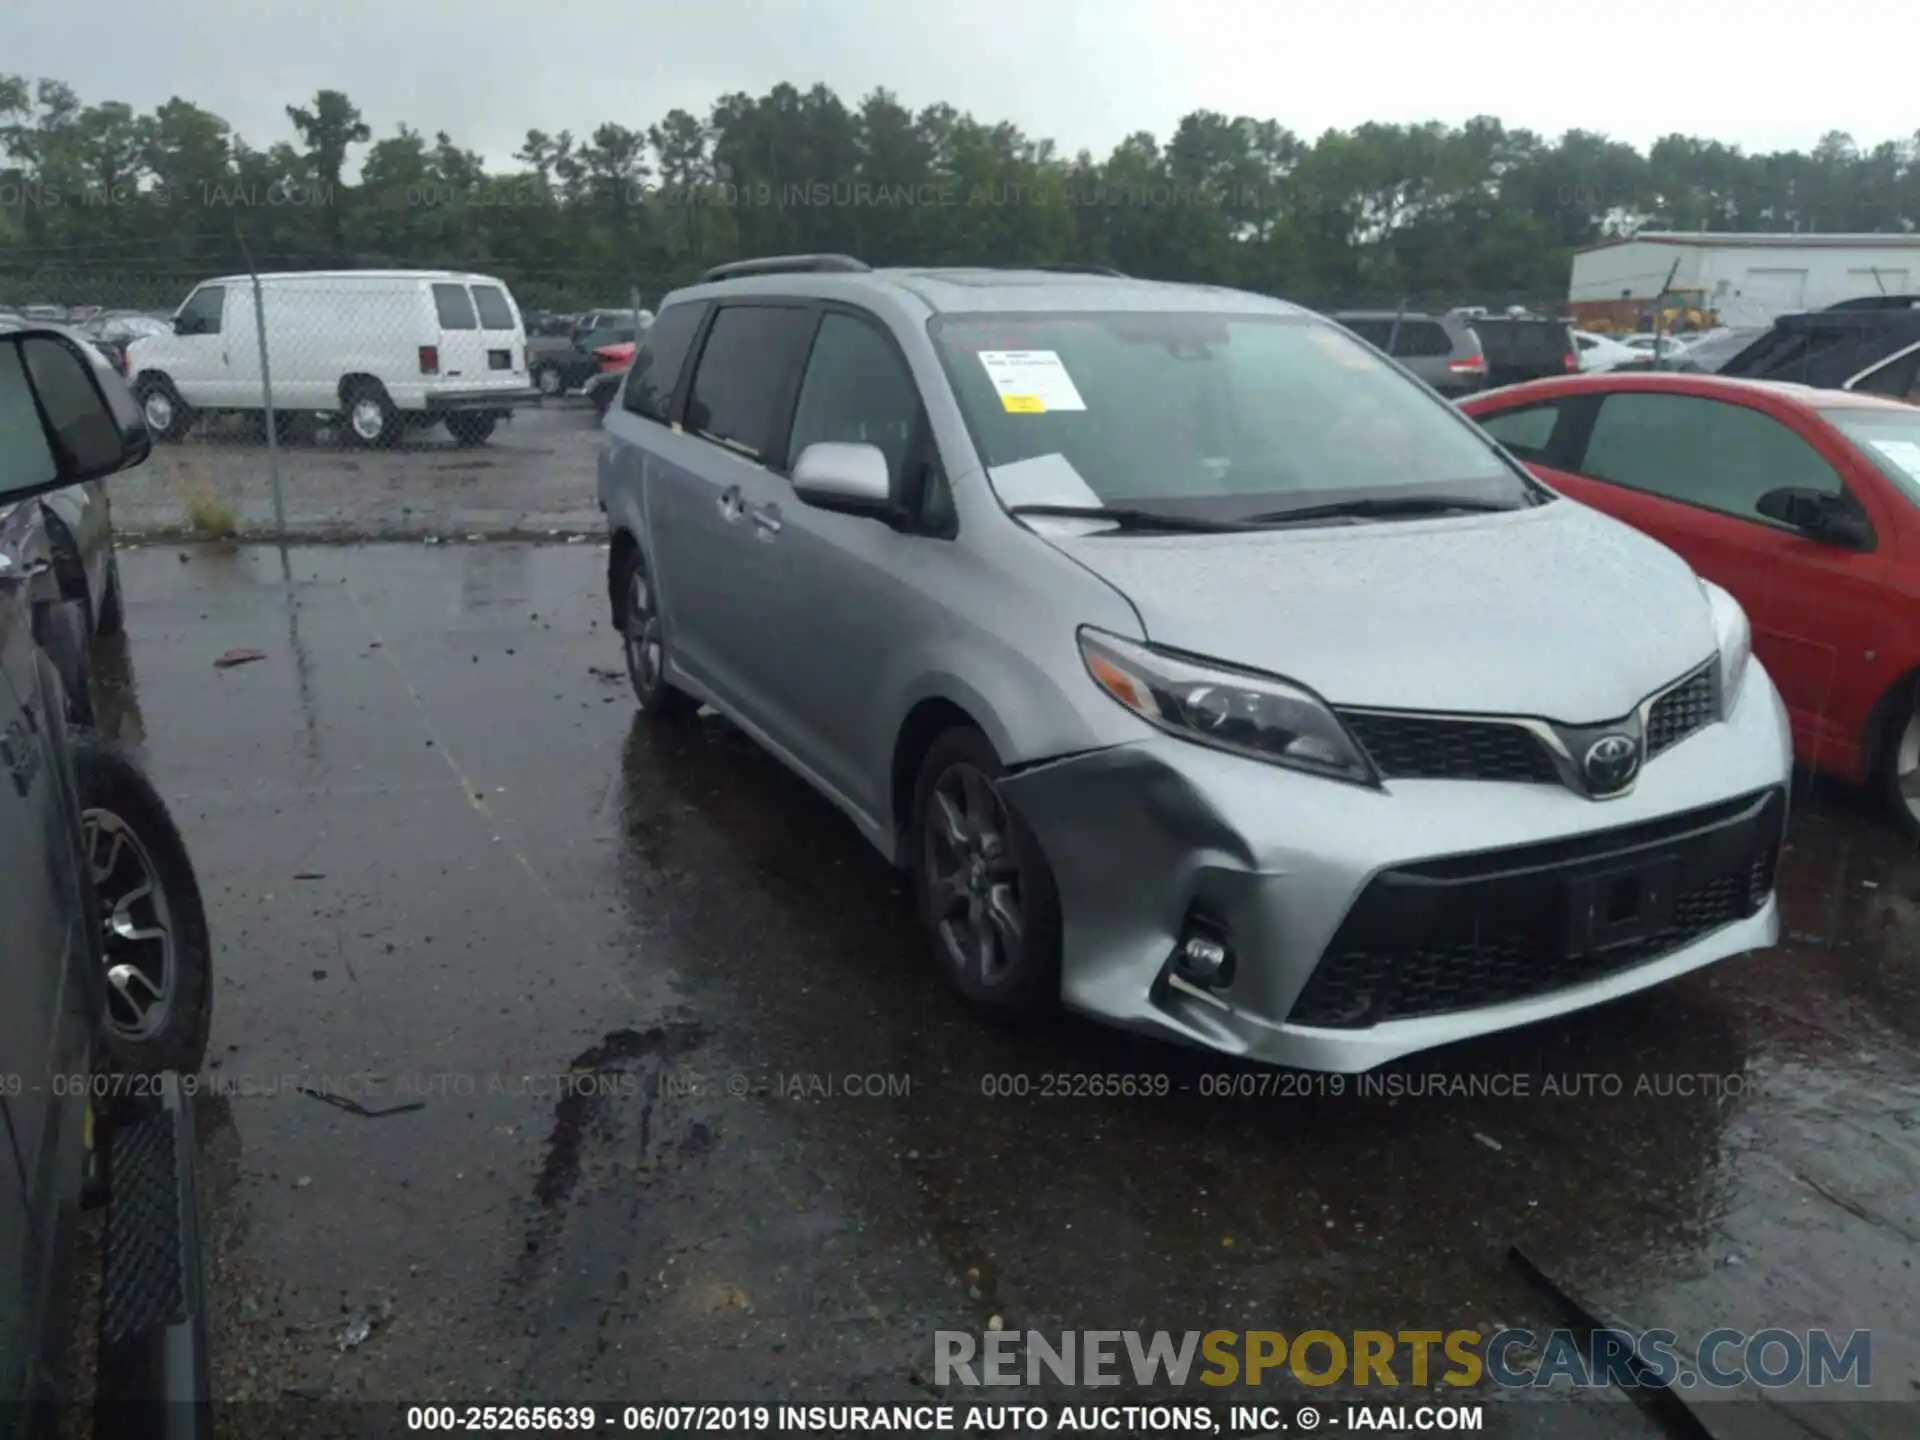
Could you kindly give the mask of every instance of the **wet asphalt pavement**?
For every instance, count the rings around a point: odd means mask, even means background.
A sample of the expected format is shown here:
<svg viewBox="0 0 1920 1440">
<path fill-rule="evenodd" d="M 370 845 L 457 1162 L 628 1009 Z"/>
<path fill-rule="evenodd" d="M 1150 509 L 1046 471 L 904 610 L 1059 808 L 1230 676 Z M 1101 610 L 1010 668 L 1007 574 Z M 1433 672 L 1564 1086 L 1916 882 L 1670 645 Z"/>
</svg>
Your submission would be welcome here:
<svg viewBox="0 0 1920 1440">
<path fill-rule="evenodd" d="M 1698 1336 L 1716 1325 L 1873 1330 L 1873 1394 L 1915 1403 L 1859 1406 L 1850 1435 L 1920 1434 L 1920 856 L 1838 786 L 1799 802 L 1782 877 L 1788 942 L 1605 1009 L 1391 1066 L 1373 1085 L 1245 1070 L 1064 1020 L 1012 1032 L 979 1021 L 937 983 L 901 884 L 829 806 L 717 718 L 653 729 L 636 721 L 603 602 L 605 553 L 598 545 L 365 546 L 268 548 L 149 546 L 122 554 L 129 634 L 104 655 L 103 723 L 142 754 L 193 848 L 218 948 L 211 1096 L 200 1105 L 218 1396 L 299 1405 L 344 1398 L 540 1402 L 926 1399 L 936 1329 L 1374 1329 L 1550 1328 L 1564 1318 L 1506 1257 L 1513 1244 L 1611 1320 Z M 1670 1432 L 1617 1396 L 1493 1404 L 1490 1434 L 1654 1437 Z M 1084 1076 L 1127 1077 L 1144 1095 L 1096 1098 Z M 236 646 L 266 657 L 223 672 L 211 662 Z M 1323 1399 L 1286 1379 L 1272 1397 Z"/>
</svg>

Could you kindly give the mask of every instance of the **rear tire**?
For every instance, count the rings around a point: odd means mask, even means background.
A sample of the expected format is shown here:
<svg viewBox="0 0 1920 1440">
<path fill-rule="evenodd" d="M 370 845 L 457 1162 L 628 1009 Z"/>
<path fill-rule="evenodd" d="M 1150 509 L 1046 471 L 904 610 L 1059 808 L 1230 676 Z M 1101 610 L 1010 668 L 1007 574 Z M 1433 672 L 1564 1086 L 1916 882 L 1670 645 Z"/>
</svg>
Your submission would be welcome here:
<svg viewBox="0 0 1920 1440">
<path fill-rule="evenodd" d="M 619 593 L 623 596 L 620 627 L 628 673 L 640 712 L 649 720 L 669 720 L 689 716 L 698 710 L 698 701 L 666 680 L 667 642 L 654 588 L 637 546 L 625 561 Z"/>
<path fill-rule="evenodd" d="M 474 414 L 455 412 L 447 415 L 446 422 L 449 431 L 457 443 L 463 446 L 473 446 L 485 443 L 493 433 L 498 423 L 497 417 L 491 414 Z"/>
<path fill-rule="evenodd" d="M 977 728 L 962 724 L 939 736 L 923 759 L 915 786 L 909 838 L 915 900 L 939 967 L 951 985 L 977 1009 L 1006 1019 L 1047 1013 L 1057 1005 L 1060 996 L 1061 922 L 1057 887 L 1036 835 L 1000 796 L 996 785 L 1004 770 L 991 744 Z"/>
<path fill-rule="evenodd" d="M 181 398 L 170 380 L 164 374 L 141 377 L 134 390 L 149 429 L 156 438 L 163 441 L 178 441 L 191 429 L 197 417 Z"/>
<path fill-rule="evenodd" d="M 347 388 L 343 394 L 345 413 L 344 434 L 349 443 L 364 448 L 386 448 L 396 444 L 404 428 L 402 416 L 378 381 L 361 381 Z"/>
<path fill-rule="evenodd" d="M 85 846 L 104 932 L 107 970 L 104 1045 L 116 1069 L 148 1075 L 169 1069 L 192 1076 L 204 1061 L 212 1009 L 211 948 L 202 898 L 188 853 L 166 805 L 139 767 L 97 733 L 77 729 L 70 737 Z"/>
</svg>

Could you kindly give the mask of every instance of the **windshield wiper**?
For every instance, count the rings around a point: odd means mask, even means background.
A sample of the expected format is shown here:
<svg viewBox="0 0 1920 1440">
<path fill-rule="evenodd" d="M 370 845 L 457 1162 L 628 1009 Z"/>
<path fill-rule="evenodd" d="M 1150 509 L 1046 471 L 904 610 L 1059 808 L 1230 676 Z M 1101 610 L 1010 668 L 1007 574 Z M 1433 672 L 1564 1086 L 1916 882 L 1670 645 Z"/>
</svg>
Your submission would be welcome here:
<svg viewBox="0 0 1920 1440">
<path fill-rule="evenodd" d="M 1461 513 L 1500 512 L 1529 506 L 1462 496 L 1404 496 L 1400 497 L 1356 497 L 1352 499 L 1267 512 L 1243 518 L 1241 524 L 1266 525 L 1334 518 L 1395 518 Z"/>
<path fill-rule="evenodd" d="M 1060 504 L 1023 504 L 1010 507 L 1009 513 L 1015 516 L 1034 515 L 1109 521 L 1122 531 L 1138 532 L 1222 533 L 1253 528 L 1243 522 L 1167 514 L 1123 507 L 1117 508 Z"/>
</svg>

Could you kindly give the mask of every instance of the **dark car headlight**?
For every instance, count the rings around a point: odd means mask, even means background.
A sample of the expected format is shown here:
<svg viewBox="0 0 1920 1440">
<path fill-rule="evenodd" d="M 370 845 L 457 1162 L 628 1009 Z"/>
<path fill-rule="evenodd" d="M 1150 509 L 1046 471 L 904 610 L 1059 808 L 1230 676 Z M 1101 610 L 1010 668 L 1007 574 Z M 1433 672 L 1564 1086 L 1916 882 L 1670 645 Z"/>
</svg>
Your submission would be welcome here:
<svg viewBox="0 0 1920 1440">
<path fill-rule="evenodd" d="M 1090 675 L 1109 696 L 1157 728 L 1187 740 L 1240 755 L 1370 787 L 1380 785 L 1372 763 L 1323 701 L 1302 687 L 1278 678 L 1174 655 L 1091 628 L 1079 630 L 1080 650 Z"/>
</svg>

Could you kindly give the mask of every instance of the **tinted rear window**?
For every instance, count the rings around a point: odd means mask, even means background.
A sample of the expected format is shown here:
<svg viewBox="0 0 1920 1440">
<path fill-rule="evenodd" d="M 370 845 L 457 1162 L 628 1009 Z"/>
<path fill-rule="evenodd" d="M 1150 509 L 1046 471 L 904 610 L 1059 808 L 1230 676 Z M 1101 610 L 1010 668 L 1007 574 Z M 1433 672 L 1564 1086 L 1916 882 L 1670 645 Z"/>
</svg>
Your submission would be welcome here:
<svg viewBox="0 0 1920 1440">
<path fill-rule="evenodd" d="M 708 307 L 704 301 L 670 306 L 663 310 L 649 329 L 635 357 L 624 392 L 624 409 L 664 424 L 678 380 Z"/>
<path fill-rule="evenodd" d="M 511 308 L 504 294 L 498 287 L 482 285 L 472 287 L 472 295 L 477 308 L 482 328 L 489 330 L 511 330 L 516 328 Z"/>
<path fill-rule="evenodd" d="M 1444 328 L 1436 322 L 1425 320 L 1408 320 L 1402 321 L 1392 354 L 1403 357 L 1440 357 L 1449 355 L 1453 348 L 1451 340 Z"/>
<path fill-rule="evenodd" d="M 432 287 L 440 328 L 446 331 L 478 329 L 472 301 L 465 286 L 449 283 L 436 283 Z"/>
<path fill-rule="evenodd" d="M 816 316 L 810 309 L 736 305 L 723 307 L 713 322 L 695 372 L 686 407 L 686 427 L 703 436 L 729 444 L 758 459 L 769 454 L 783 427 L 782 406 L 789 401 L 805 343 L 810 336 Z"/>
</svg>

